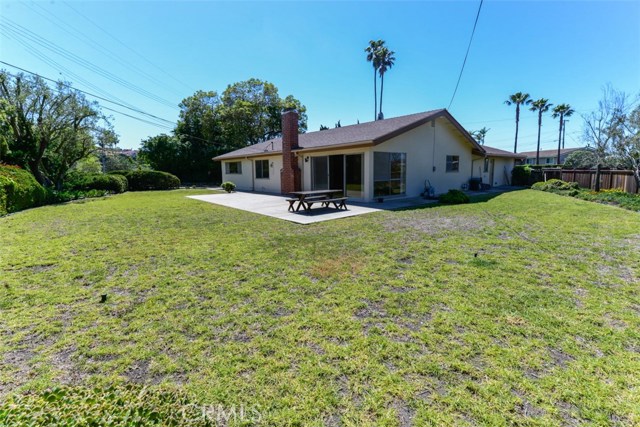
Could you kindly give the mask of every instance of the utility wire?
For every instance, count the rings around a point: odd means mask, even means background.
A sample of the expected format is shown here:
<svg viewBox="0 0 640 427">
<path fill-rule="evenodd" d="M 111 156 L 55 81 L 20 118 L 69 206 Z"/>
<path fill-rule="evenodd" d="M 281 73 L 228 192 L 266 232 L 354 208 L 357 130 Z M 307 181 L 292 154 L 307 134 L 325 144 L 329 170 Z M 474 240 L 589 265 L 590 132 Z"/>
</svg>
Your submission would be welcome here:
<svg viewBox="0 0 640 427">
<path fill-rule="evenodd" d="M 128 69 L 132 69 L 142 76 L 147 80 L 152 82 L 163 89 L 168 89 L 169 87 L 166 83 L 161 81 L 130 62 L 125 61 L 122 56 L 109 49 L 93 39 L 89 38 L 87 34 L 81 32 L 67 23 L 55 14 L 36 3 L 30 5 L 27 3 L 22 3 L 24 6 L 53 24 L 58 28 L 78 40 L 86 44 L 95 50 L 99 50 L 112 60 L 120 64 Z M 183 92 L 179 91 L 171 86 L 172 92 L 179 95 L 183 95 Z M 42 11 L 36 10 L 33 6 L 35 6 Z"/>
<path fill-rule="evenodd" d="M 82 90 L 74 88 L 68 84 L 54 80 L 17 66 L 0 60 L 1 63 L 27 73 L 43 79 L 63 86 L 72 90 L 80 92 L 93 97 L 128 109 L 138 113 L 143 114 L 158 120 L 169 123 L 173 126 L 168 126 L 163 124 L 155 123 L 146 120 L 105 106 L 100 106 L 100 108 L 108 110 L 131 118 L 166 130 L 173 130 L 174 122 L 150 114 L 134 108 L 127 107 L 127 106 Z M 220 143 L 212 141 L 192 135 L 181 133 L 180 136 L 182 136 L 201 141 L 206 142 L 212 145 L 225 149 L 230 149 L 231 147 L 224 143 Z M 9 73 L 8 74 L 15 78 L 16 75 Z M 56 88 L 52 88 L 52 90 L 59 92 Z"/>
<path fill-rule="evenodd" d="M 77 81 L 83 83 L 92 90 L 102 95 L 107 97 L 111 96 L 112 99 L 128 106 L 128 107 L 135 108 L 134 106 L 123 100 L 109 93 L 98 86 L 93 84 L 79 75 L 73 72 L 56 61 L 49 57 L 37 48 L 26 41 L 12 36 L 10 32 L 5 29 L 0 27 L 0 33 L 3 33 L 7 37 L 16 41 L 26 47 L 31 54 L 56 70 L 61 70 L 60 75 L 63 72 Z M 73 88 L 76 90 L 81 90 L 77 88 Z"/>
<path fill-rule="evenodd" d="M 24 27 L 14 22 L 5 17 L 1 17 L 4 22 L 0 22 L 0 26 L 12 31 L 16 35 L 20 37 L 25 38 L 77 64 L 122 86 L 159 103 L 172 108 L 176 108 L 176 104 L 168 100 L 161 98 L 153 93 L 141 88 L 114 74 L 104 69 L 53 43 Z"/>
<path fill-rule="evenodd" d="M 57 81 L 53 79 L 43 76 L 39 74 L 4 61 L 0 60 L 0 63 L 43 79 L 52 82 L 56 84 L 60 84 L 65 87 L 85 94 L 95 98 L 127 109 L 163 122 L 165 122 L 173 125 L 175 121 L 171 121 L 154 115 L 143 111 L 139 109 L 130 107 L 126 105 L 94 94 L 83 90 L 74 88 L 70 85 L 66 83 Z"/>
<path fill-rule="evenodd" d="M 480 14 L 483 2 L 483 0 L 480 0 L 480 2 L 475 20 L 473 28 L 466 53 L 464 59 L 460 72 L 450 103 L 447 109 L 450 109 L 458 89 L 467 59 L 470 49 L 475 32 L 478 21 Z"/>
<path fill-rule="evenodd" d="M 107 35 L 132 52 L 149 64 L 159 70 L 166 75 L 190 90 L 192 93 L 195 90 L 185 83 L 151 61 L 122 41 L 110 33 L 105 29 L 96 23 L 88 17 L 79 11 L 66 1 L 63 1 L 62 3 L 90 23 Z"/>
</svg>

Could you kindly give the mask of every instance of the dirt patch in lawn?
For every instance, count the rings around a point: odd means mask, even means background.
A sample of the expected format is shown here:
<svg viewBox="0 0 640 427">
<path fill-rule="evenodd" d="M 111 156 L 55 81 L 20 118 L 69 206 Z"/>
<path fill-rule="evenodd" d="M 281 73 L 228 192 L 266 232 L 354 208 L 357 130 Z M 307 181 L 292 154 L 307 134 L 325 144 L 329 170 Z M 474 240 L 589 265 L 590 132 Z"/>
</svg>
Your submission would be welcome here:
<svg viewBox="0 0 640 427">
<path fill-rule="evenodd" d="M 396 216 L 389 218 L 385 218 L 384 227 L 387 231 L 407 231 L 411 230 L 432 235 L 437 235 L 451 231 L 462 232 L 470 232 L 490 228 L 495 225 L 495 221 L 485 216 L 467 215 L 458 215 L 454 216 L 438 214 L 425 215 L 422 211 L 420 215 L 416 214 L 403 216 Z"/>
</svg>

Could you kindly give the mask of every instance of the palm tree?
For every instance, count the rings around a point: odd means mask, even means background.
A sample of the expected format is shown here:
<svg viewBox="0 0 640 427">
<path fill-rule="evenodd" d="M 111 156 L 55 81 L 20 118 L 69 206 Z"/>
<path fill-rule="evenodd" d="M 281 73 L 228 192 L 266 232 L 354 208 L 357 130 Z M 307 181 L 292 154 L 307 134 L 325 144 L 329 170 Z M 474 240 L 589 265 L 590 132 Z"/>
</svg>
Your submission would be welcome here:
<svg viewBox="0 0 640 427">
<path fill-rule="evenodd" d="M 508 105 L 516 104 L 516 127 L 514 149 L 514 153 L 518 152 L 517 151 L 518 133 L 519 125 L 520 105 L 529 105 L 532 101 L 528 93 L 517 92 L 509 97 L 504 103 Z"/>
<path fill-rule="evenodd" d="M 541 98 L 532 102 L 530 109 L 532 111 L 538 111 L 538 136 L 537 140 L 536 161 L 536 165 L 540 164 L 539 163 L 540 141 L 541 134 L 542 118 L 543 113 L 547 112 L 553 104 L 549 103 L 549 99 Z"/>
<path fill-rule="evenodd" d="M 569 104 L 558 104 L 553 110 L 552 118 L 559 118 L 559 134 L 557 156 L 557 164 L 560 164 L 561 148 L 562 133 L 564 124 L 564 118 L 569 117 L 575 112 Z"/>
<path fill-rule="evenodd" d="M 377 73 L 380 66 L 379 57 L 380 59 L 379 52 L 382 47 L 383 47 L 385 42 L 382 40 L 373 41 L 375 40 L 370 40 L 369 45 L 365 50 L 367 54 L 366 60 L 372 63 L 374 70 L 374 120 L 378 119 L 377 118 Z"/>
<path fill-rule="evenodd" d="M 379 52 L 379 73 L 381 80 L 380 106 L 379 112 L 378 119 L 384 119 L 384 115 L 382 111 L 383 95 L 384 79 L 384 75 L 389 69 L 393 67 L 395 61 L 394 52 L 383 46 L 382 46 Z"/>
<path fill-rule="evenodd" d="M 470 133 L 473 138 L 477 140 L 476 141 L 482 145 L 484 145 L 486 135 L 490 129 L 490 128 L 483 127 L 482 129 L 475 131 L 471 131 Z"/>
</svg>

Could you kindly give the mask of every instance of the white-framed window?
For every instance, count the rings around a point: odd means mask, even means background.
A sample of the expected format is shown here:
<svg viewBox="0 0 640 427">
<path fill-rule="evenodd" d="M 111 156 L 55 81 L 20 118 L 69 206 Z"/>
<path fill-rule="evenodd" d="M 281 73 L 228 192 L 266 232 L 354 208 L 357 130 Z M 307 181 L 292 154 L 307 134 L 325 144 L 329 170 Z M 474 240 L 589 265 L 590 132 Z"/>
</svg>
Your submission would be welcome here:
<svg viewBox="0 0 640 427">
<path fill-rule="evenodd" d="M 406 193 L 406 153 L 374 152 L 374 197 L 385 196 L 401 195 Z"/>
<path fill-rule="evenodd" d="M 446 172 L 458 172 L 459 170 L 459 156 L 455 155 L 447 155 L 446 158 Z"/>
<path fill-rule="evenodd" d="M 242 174 L 242 164 L 239 160 L 235 162 L 225 162 L 225 173 L 228 174 Z"/>
<path fill-rule="evenodd" d="M 255 178 L 258 179 L 269 179 L 269 161 L 267 160 L 256 160 L 255 163 Z"/>
</svg>

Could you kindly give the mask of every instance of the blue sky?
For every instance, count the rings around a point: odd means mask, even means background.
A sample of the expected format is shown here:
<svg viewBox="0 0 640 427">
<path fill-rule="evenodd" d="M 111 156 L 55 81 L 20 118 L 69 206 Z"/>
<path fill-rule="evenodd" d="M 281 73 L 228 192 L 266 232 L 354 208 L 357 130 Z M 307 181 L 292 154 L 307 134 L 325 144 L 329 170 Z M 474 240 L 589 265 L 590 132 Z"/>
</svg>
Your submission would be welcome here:
<svg viewBox="0 0 640 427">
<path fill-rule="evenodd" d="M 173 122 L 177 119 L 179 101 L 199 89 L 222 92 L 228 84 L 253 77 L 274 82 L 283 97 L 291 93 L 308 107 L 309 131 L 317 130 L 321 124 L 333 126 L 339 119 L 343 125 L 373 120 L 373 71 L 363 51 L 370 39 L 384 39 L 396 55 L 396 64 L 386 75 L 383 107 L 386 118 L 449 106 L 480 1 L 400 2 L 111 2 L 18 2 L 0 1 L 0 59 L 48 77 L 66 79 L 79 88 L 114 99 Z M 510 93 L 527 91 L 535 98 L 546 97 L 554 104 L 569 103 L 581 114 L 595 109 L 605 83 L 634 95 L 640 93 L 640 1 L 607 2 L 495 1 L 485 1 L 464 73 L 450 112 L 469 130 L 489 127 L 486 144 L 512 151 L 515 110 L 503 103 Z M 123 148 L 137 147 L 142 139 L 168 130 L 111 112 Z M 519 145 L 522 151 L 535 149 L 537 130 L 536 114 L 528 111 L 522 113 Z M 543 120 L 542 148 L 553 148 L 557 143 L 558 122 L 548 115 Z M 578 113 L 567 123 L 567 146 L 581 146 L 582 119 Z M 150 95 L 146 97 L 101 75 L 107 72 Z M 92 71 L 68 59 L 69 52 L 85 61 Z M 124 111 L 128 110 L 101 102 L 105 106 Z"/>
</svg>

